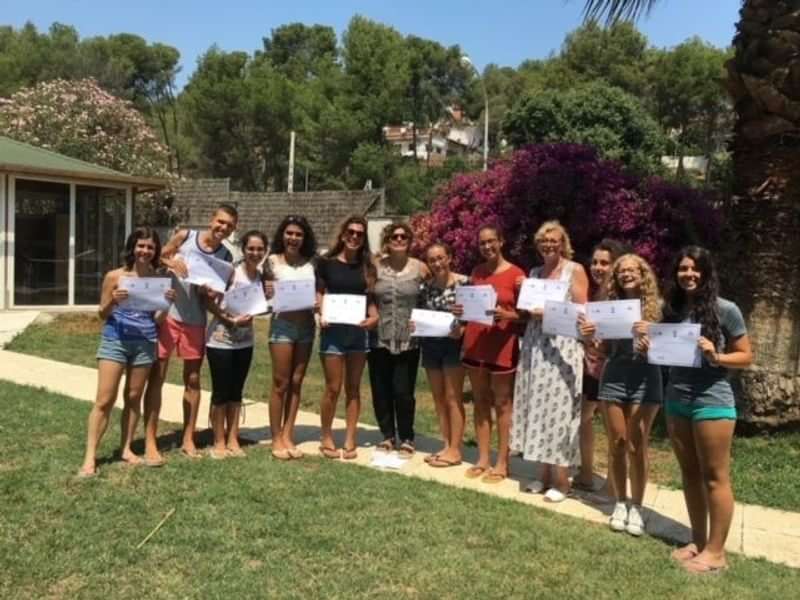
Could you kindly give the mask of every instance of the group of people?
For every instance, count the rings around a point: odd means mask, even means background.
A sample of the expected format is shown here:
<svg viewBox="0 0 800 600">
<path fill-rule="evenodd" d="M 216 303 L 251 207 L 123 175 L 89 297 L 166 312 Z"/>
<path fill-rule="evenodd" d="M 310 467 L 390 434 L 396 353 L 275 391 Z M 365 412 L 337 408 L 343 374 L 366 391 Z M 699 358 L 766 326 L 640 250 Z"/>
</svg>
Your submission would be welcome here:
<svg viewBox="0 0 800 600">
<path fill-rule="evenodd" d="M 315 307 L 271 316 L 269 336 L 272 376 L 269 410 L 273 457 L 286 461 L 304 456 L 294 442 L 294 425 L 318 323 L 320 330 L 319 351 L 326 383 L 321 401 L 320 456 L 348 460 L 357 458 L 362 373 L 368 365 L 375 416 L 383 438 L 377 449 L 414 454 L 415 389 L 419 362 L 425 369 L 438 416 L 443 447 L 425 459 L 433 469 L 461 465 L 465 424 L 464 381 L 468 377 L 473 397 L 478 459 L 464 474 L 492 485 L 509 476 L 509 456 L 517 452 L 540 469 L 525 490 L 561 503 L 573 489 L 594 490 L 592 415 L 601 412 L 609 439 L 607 492 L 615 501 L 609 528 L 639 537 L 645 530 L 642 505 L 648 474 L 648 438 L 659 409 L 664 406 L 670 436 L 681 470 L 693 541 L 672 554 L 691 572 L 712 572 L 726 567 L 724 545 L 734 510 L 729 466 L 736 411 L 728 370 L 746 368 L 753 359 L 743 317 L 736 304 L 719 297 L 717 274 L 709 251 L 692 245 L 677 253 L 663 296 L 648 261 L 613 240 L 603 240 L 593 249 L 589 273 L 575 260 L 568 232 L 556 221 L 543 222 L 532 238 L 541 263 L 526 276 L 564 282 L 568 300 L 579 305 L 591 300 L 640 300 L 642 320 L 634 324 L 631 339 L 598 341 L 596 325 L 581 314 L 576 337 L 547 335 L 542 329 L 543 311 L 516 308 L 525 273 L 505 257 L 503 232 L 491 224 L 480 228 L 476 242 L 482 261 L 467 275 L 454 273 L 452 249 L 440 241 L 427 247 L 421 260 L 410 256 L 414 233 L 407 223 L 392 223 L 383 230 L 380 250 L 372 255 L 365 218 L 355 215 L 345 219 L 324 256 L 318 256 L 315 234 L 304 216 L 287 216 L 279 225 L 270 244 L 263 232 L 249 231 L 240 237 L 242 256 L 227 284 L 229 289 L 262 281 L 265 298 L 274 297 L 276 280 L 314 280 L 317 294 Z M 196 252 L 230 262 L 233 258 L 222 242 L 237 228 L 236 209 L 223 204 L 215 212 L 206 231 L 179 230 L 161 249 L 157 233 L 146 226 L 135 229 L 126 242 L 125 265 L 105 275 L 99 311 L 105 322 L 98 354 L 98 393 L 89 418 L 86 454 L 80 476 L 96 475 L 96 451 L 125 373 L 121 460 L 157 467 L 165 463 L 156 441 L 162 387 L 173 351 L 184 361 L 184 425 L 180 450 L 190 458 L 200 457 L 195 441 L 202 361 L 207 356 L 212 381 L 211 420 L 215 440 L 208 454 L 217 460 L 245 454 L 238 443 L 239 413 L 254 346 L 253 315 L 231 314 L 221 293 L 187 282 L 186 254 Z M 647 363 L 650 323 L 699 323 L 701 366 L 664 368 Z M 121 277 L 151 277 L 166 270 L 172 278 L 168 311 L 142 312 L 125 308 L 127 293 L 119 284 Z M 491 285 L 497 296 L 492 325 L 462 320 L 463 307 L 455 302 L 459 285 Z M 326 293 L 366 296 L 366 312 L 360 324 L 327 323 L 319 310 Z M 453 313 L 453 326 L 448 337 L 416 337 L 411 312 L 416 308 Z M 343 444 L 337 447 L 331 424 L 344 389 L 346 426 Z M 130 449 L 144 396 L 145 450 L 141 458 Z M 492 425 L 496 428 L 497 448 L 492 465 Z M 570 482 L 571 467 L 579 468 Z"/>
</svg>

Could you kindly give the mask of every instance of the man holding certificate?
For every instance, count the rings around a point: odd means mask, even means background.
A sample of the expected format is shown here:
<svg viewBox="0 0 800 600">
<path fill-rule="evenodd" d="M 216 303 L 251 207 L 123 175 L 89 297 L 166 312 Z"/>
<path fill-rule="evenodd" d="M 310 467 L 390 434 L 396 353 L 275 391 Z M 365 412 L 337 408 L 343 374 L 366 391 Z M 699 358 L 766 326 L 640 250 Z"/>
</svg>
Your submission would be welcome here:
<svg viewBox="0 0 800 600">
<path fill-rule="evenodd" d="M 478 237 L 479 251 L 484 261 L 473 270 L 470 279 L 473 286 L 490 285 L 496 294 L 496 307 L 490 314 L 494 322 L 488 325 L 473 321 L 467 322 L 464 335 L 462 364 L 466 367 L 473 392 L 474 402 L 474 419 L 479 452 L 478 462 L 465 473 L 468 478 L 480 478 L 485 483 L 493 484 L 501 482 L 508 476 L 509 436 L 511 424 L 513 386 L 518 357 L 519 315 L 515 308 L 517 297 L 517 280 L 524 278 L 524 272 L 520 268 L 506 260 L 502 251 L 505 240 L 497 226 L 484 226 L 479 230 Z M 491 468 L 492 407 L 496 414 L 498 437 L 497 463 Z M 456 303 L 452 310 L 457 317 L 463 317 L 464 307 Z"/>
<path fill-rule="evenodd" d="M 360 411 L 360 384 L 368 350 L 368 331 L 375 328 L 378 322 L 377 310 L 372 294 L 376 278 L 376 269 L 372 261 L 367 234 L 367 222 L 362 216 L 352 215 L 343 222 L 327 254 L 318 260 L 317 273 L 322 310 L 321 319 L 320 353 L 326 383 L 321 405 L 321 429 L 320 454 L 327 458 L 357 459 L 357 428 Z M 332 425 L 339 396 L 343 386 L 346 394 L 346 433 L 342 452 L 337 449 L 333 436 Z M 334 315 L 326 312 L 326 298 L 334 298 L 337 321 L 351 321 L 360 318 L 359 324 L 334 323 L 327 320 Z M 349 297 L 361 297 L 360 307 Z"/>
<path fill-rule="evenodd" d="M 606 305 L 603 314 L 609 325 L 608 330 L 620 329 L 610 337 L 618 338 L 601 342 L 608 359 L 601 380 L 598 396 L 606 408 L 608 420 L 609 441 L 613 454 L 609 476 L 612 477 L 616 503 L 608 525 L 614 531 L 624 531 L 633 536 L 643 536 L 642 504 L 648 476 L 648 448 L 650 431 L 662 401 L 662 384 L 660 367 L 646 363 L 644 342 L 648 322 L 658 322 L 661 318 L 661 300 L 655 275 L 645 259 L 633 254 L 625 254 L 615 261 L 607 285 L 606 296 L 609 302 L 628 300 L 621 310 L 612 311 L 613 305 Z M 587 317 L 581 322 L 581 332 L 588 344 L 597 338 L 598 327 L 591 319 L 591 302 L 587 309 Z M 626 307 L 632 302 L 639 302 L 642 321 L 631 324 Z M 629 478 L 631 483 L 630 503 L 628 504 L 627 483 Z M 612 320 L 615 314 L 623 324 L 621 328 Z M 617 339 L 623 335 L 631 337 L 627 339 Z"/>
<path fill-rule="evenodd" d="M 273 313 L 270 323 L 269 344 L 272 368 L 272 386 L 269 404 L 269 414 L 273 456 L 281 460 L 303 458 L 303 453 L 294 443 L 294 426 L 301 400 L 301 389 L 310 357 L 316 330 L 314 311 L 317 299 L 314 261 L 317 251 L 317 243 L 313 230 L 304 216 L 288 215 L 277 227 L 270 250 L 265 286 L 268 297 L 272 299 Z"/>
<path fill-rule="evenodd" d="M 173 274 L 173 284 L 177 297 L 159 331 L 158 362 L 149 379 L 145 400 L 146 459 L 152 464 L 163 464 L 163 459 L 157 447 L 157 433 L 158 419 L 161 403 L 161 389 L 167 374 L 170 357 L 174 351 L 184 362 L 183 376 L 184 386 L 183 406 L 184 416 L 181 450 L 188 457 L 196 458 L 200 456 L 195 445 L 194 436 L 200 400 L 200 372 L 205 352 L 207 302 L 211 292 L 205 287 L 199 287 L 184 280 L 190 273 L 182 257 L 195 252 L 228 262 L 232 262 L 232 255 L 222 242 L 236 230 L 238 214 L 235 208 L 229 205 L 220 205 L 212 215 L 207 229 L 200 232 L 193 230 L 179 230 L 164 247 L 161 256 L 161 263 Z"/>
</svg>

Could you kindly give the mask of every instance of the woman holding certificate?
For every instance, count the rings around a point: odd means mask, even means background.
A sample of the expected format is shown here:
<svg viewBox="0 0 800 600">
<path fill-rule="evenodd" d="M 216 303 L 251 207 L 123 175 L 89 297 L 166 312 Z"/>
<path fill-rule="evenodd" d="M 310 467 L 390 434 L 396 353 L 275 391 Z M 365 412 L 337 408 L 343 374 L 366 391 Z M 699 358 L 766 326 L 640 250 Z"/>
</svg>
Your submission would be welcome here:
<svg viewBox="0 0 800 600">
<path fill-rule="evenodd" d="M 531 481 L 526 490 L 535 493 L 545 492 L 545 499 L 551 502 L 562 502 L 569 492 L 568 468 L 578 463 L 578 434 L 580 419 L 584 351 L 578 339 L 559 335 L 549 336 L 542 331 L 542 309 L 535 309 L 529 313 L 530 317 L 522 342 L 520 366 L 514 391 L 515 398 L 512 437 L 512 449 L 522 453 L 525 460 L 541 462 L 543 466 L 539 479 Z M 566 283 L 566 301 L 583 304 L 587 301 L 589 282 L 583 266 L 571 260 L 574 254 L 567 231 L 556 221 L 547 221 L 540 226 L 534 236 L 537 251 L 543 260 L 543 265 L 532 270 L 529 277 Z"/>
<path fill-rule="evenodd" d="M 288 296 L 287 300 L 297 299 L 302 295 L 286 285 L 286 282 L 302 282 L 316 289 L 314 264 L 317 248 L 314 232 L 304 216 L 287 216 L 279 225 L 275 233 L 268 260 L 265 287 L 268 298 L 274 298 L 273 309 L 278 308 L 271 318 L 269 340 L 272 369 L 272 386 L 269 407 L 269 413 L 273 456 L 282 460 L 302 458 L 303 454 L 294 444 L 294 426 L 301 399 L 301 389 L 312 349 L 315 333 L 314 306 L 307 303 L 305 307 L 288 307 L 281 296 Z M 276 287 L 279 297 L 275 299 Z M 283 306 L 292 310 L 282 310 Z"/>
<path fill-rule="evenodd" d="M 426 461 L 431 467 L 444 468 L 461 464 L 465 416 L 463 398 L 464 369 L 461 363 L 461 353 L 463 326 L 454 321 L 450 337 L 420 337 L 422 364 L 426 371 L 440 425 L 440 429 L 444 443 L 442 450 L 428 457 Z M 418 307 L 425 310 L 449 312 L 455 303 L 455 287 L 467 284 L 467 276 L 451 272 L 452 250 L 443 243 L 434 243 L 427 249 L 425 257 L 432 277 L 420 285 Z"/>
<path fill-rule="evenodd" d="M 414 450 L 415 387 L 419 361 L 419 351 L 416 338 L 411 336 L 410 321 L 411 313 L 417 303 L 420 285 L 430 274 L 426 265 L 419 260 L 408 255 L 413 239 L 413 232 L 406 223 L 398 222 L 385 227 L 382 234 L 382 256 L 376 261 L 377 279 L 373 290 L 379 317 L 378 328 L 370 335 L 371 347 L 368 360 L 374 412 L 384 440 L 378 446 L 388 452 L 397 447 L 405 455 L 412 455 Z"/>
<path fill-rule="evenodd" d="M 98 372 L 96 400 L 88 418 L 86 451 L 83 463 L 78 473 L 78 477 L 91 477 L 97 475 L 96 460 L 97 448 L 106 429 L 122 377 L 126 377 L 124 400 L 125 404 L 121 422 L 122 440 L 119 457 L 128 464 L 141 464 L 142 460 L 130 447 L 141 411 L 141 400 L 145 385 L 156 357 L 157 322 L 162 320 L 169 305 L 176 296 L 170 285 L 161 300 L 163 304 L 157 313 L 155 305 L 130 307 L 131 296 L 127 288 L 127 282 L 141 278 L 153 278 L 160 263 L 160 242 L 157 233 L 148 227 L 138 227 L 130 234 L 125 244 L 125 266 L 106 273 L 103 283 L 98 314 L 105 321 L 97 354 Z"/>
<path fill-rule="evenodd" d="M 506 260 L 502 252 L 504 238 L 496 226 L 483 226 L 478 233 L 479 250 L 484 262 L 475 267 L 470 278 L 473 285 L 491 285 L 497 296 L 493 325 L 488 325 L 472 321 L 467 322 L 464 335 L 462 363 L 467 369 L 474 397 L 474 419 L 479 451 L 478 462 L 466 471 L 466 478 L 481 478 L 484 483 L 499 483 L 508 477 L 509 441 L 512 407 L 512 395 L 519 352 L 518 346 L 519 316 L 515 308 L 517 295 L 517 281 L 525 276 L 520 268 Z M 498 437 L 497 461 L 494 467 L 490 469 L 491 449 L 492 409 L 493 405 L 496 413 Z M 453 312 L 458 318 L 464 314 L 464 306 L 453 305 Z"/>
<path fill-rule="evenodd" d="M 239 421 L 243 391 L 252 360 L 254 343 L 253 314 L 239 314 L 224 300 L 210 303 L 209 308 L 214 316 L 207 330 L 206 349 L 212 384 L 211 409 L 211 418 L 214 441 L 209 455 L 215 459 L 245 456 L 238 442 Z M 262 294 L 260 265 L 266 255 L 267 247 L 267 237 L 260 231 L 252 230 L 242 235 L 241 246 L 244 258 L 242 262 L 236 266 L 228 286 L 228 291 L 249 286 L 255 288 L 257 292 Z"/>
<path fill-rule="evenodd" d="M 362 216 L 352 215 L 343 222 L 325 257 L 317 262 L 317 280 L 320 291 L 321 319 L 320 353 L 325 379 L 325 388 L 321 404 L 321 435 L 320 452 L 325 458 L 357 459 L 356 436 L 360 407 L 360 383 L 369 348 L 367 332 L 378 324 L 377 309 L 371 294 L 376 280 L 376 270 L 372 260 L 367 234 L 367 222 Z M 343 386 L 346 399 L 346 434 L 342 451 L 337 450 L 333 436 L 332 427 L 336 405 Z"/>
<path fill-rule="evenodd" d="M 692 245 L 681 250 L 676 258 L 669 283 L 665 309 L 665 321 L 701 324 L 701 336 L 697 342 L 703 358 L 699 368 L 671 367 L 665 398 L 668 427 L 674 450 L 681 468 L 684 494 L 692 528 L 692 543 L 675 551 L 672 556 L 690 572 L 705 573 L 718 571 L 727 567 L 724 546 L 732 519 L 734 502 L 730 479 L 730 454 L 736 419 L 734 394 L 729 380 L 730 370 L 747 368 L 752 363 L 752 351 L 742 313 L 734 303 L 719 297 L 716 270 L 709 251 Z"/>
<path fill-rule="evenodd" d="M 661 300 L 655 275 L 646 261 L 635 254 L 625 254 L 614 263 L 607 287 L 606 300 L 640 300 L 642 321 L 635 322 L 630 338 L 604 341 L 603 348 L 608 357 L 601 381 L 598 397 L 605 404 L 612 457 L 610 468 L 616 502 L 609 524 L 612 531 L 624 531 L 636 537 L 644 534 L 644 522 L 642 516 L 642 504 L 648 477 L 648 450 L 650 430 L 662 403 L 662 382 L 660 366 L 648 364 L 644 353 L 647 322 L 657 322 L 662 318 Z M 581 333 L 588 344 L 593 342 L 598 326 L 585 318 L 581 324 Z M 630 508 L 626 505 L 628 477 L 631 482 Z"/>
</svg>

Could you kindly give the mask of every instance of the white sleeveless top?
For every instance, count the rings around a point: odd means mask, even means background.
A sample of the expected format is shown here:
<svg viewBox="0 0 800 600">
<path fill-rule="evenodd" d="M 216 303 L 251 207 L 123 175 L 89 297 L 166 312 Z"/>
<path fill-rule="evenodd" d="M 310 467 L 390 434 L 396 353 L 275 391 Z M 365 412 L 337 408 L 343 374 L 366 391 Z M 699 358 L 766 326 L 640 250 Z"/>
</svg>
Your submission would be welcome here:
<svg viewBox="0 0 800 600">
<path fill-rule="evenodd" d="M 268 259 L 270 268 L 275 280 L 302 280 L 315 279 L 315 271 L 312 259 L 299 266 L 292 266 L 285 262 L 285 259 L 278 259 L 278 255 L 270 255 Z"/>
</svg>

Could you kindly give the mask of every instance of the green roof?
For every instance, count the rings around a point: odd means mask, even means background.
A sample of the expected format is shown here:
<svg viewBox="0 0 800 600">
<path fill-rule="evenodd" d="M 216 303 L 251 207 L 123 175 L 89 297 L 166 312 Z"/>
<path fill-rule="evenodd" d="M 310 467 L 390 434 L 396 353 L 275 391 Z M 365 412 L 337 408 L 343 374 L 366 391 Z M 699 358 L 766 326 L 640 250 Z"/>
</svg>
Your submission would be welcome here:
<svg viewBox="0 0 800 600">
<path fill-rule="evenodd" d="M 45 175 L 75 179 L 106 181 L 163 188 L 166 184 L 166 180 L 160 178 L 133 176 L 108 168 L 70 157 L 48 150 L 13 140 L 7 137 L 0 136 L 0 172 L 18 173 L 24 175 Z"/>
</svg>

